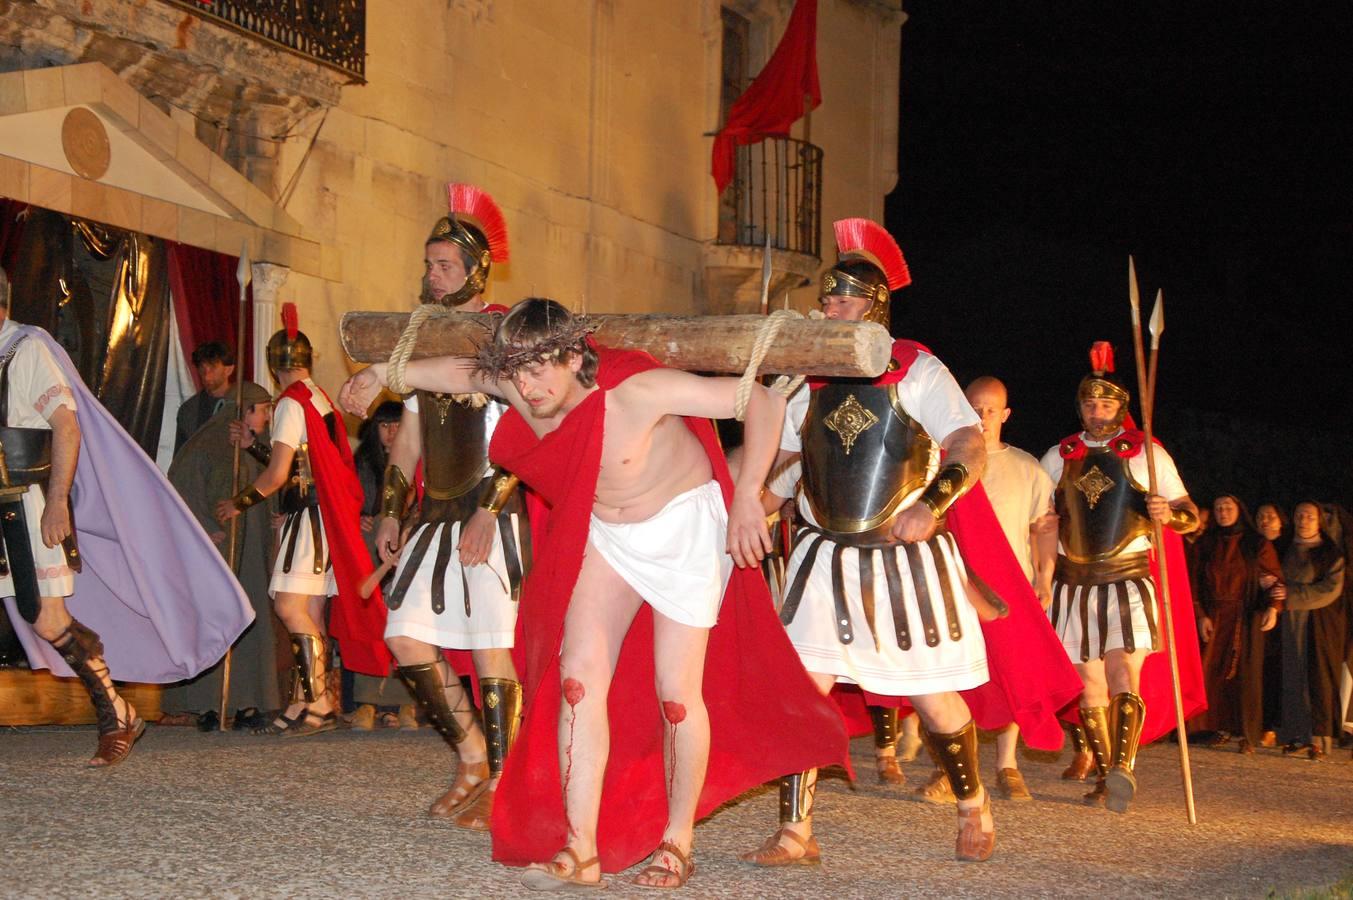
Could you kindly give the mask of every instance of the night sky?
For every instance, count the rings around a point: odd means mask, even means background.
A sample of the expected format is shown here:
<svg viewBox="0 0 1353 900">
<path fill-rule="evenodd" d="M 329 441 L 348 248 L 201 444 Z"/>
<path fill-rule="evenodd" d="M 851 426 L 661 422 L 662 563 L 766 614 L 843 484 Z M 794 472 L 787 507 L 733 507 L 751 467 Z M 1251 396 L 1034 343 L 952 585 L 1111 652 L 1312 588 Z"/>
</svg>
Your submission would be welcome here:
<svg viewBox="0 0 1353 900">
<path fill-rule="evenodd" d="M 1233 489 L 1250 498 L 1353 500 L 1353 391 L 1350 387 L 1353 266 L 1353 8 L 1347 4 L 1144 2 L 1121 4 L 971 0 L 908 0 L 902 36 L 900 182 L 887 204 L 887 223 L 908 257 L 915 283 L 895 296 L 894 332 L 929 344 L 964 383 L 982 373 L 997 374 L 1012 387 L 1009 441 L 1037 453 L 1076 428 L 1072 399 L 1093 339 L 1113 340 L 1121 371 L 1136 391 L 1127 298 L 1127 255 L 1135 254 L 1146 316 L 1157 287 L 1167 299 L 1156 432 L 1177 457 L 1195 498 Z"/>
</svg>

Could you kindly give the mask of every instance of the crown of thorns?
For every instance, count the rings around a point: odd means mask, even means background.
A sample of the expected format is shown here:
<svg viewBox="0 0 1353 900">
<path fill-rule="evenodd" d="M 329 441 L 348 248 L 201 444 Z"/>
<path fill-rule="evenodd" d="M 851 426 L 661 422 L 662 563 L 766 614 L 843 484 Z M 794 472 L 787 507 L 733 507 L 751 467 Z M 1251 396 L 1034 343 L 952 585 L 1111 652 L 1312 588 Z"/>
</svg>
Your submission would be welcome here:
<svg viewBox="0 0 1353 900">
<path fill-rule="evenodd" d="M 503 344 L 492 341 L 481 347 L 477 359 L 477 370 L 485 376 L 495 380 L 508 378 L 524 367 L 557 359 L 566 352 L 581 352 L 589 335 L 595 332 L 600 325 L 586 316 L 574 315 L 567 324 L 555 326 L 555 333 L 526 345 L 510 341 Z"/>
</svg>

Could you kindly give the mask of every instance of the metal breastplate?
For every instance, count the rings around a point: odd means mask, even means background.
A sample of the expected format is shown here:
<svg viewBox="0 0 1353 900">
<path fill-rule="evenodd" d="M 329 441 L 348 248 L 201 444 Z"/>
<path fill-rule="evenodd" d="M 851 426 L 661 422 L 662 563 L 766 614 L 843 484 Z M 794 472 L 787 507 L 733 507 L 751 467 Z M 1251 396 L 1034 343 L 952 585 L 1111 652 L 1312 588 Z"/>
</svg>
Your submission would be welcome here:
<svg viewBox="0 0 1353 900">
<path fill-rule="evenodd" d="M 1136 538 L 1150 533 L 1151 523 L 1146 511 L 1147 491 L 1131 477 L 1129 461 L 1107 447 L 1087 449 L 1086 455 L 1078 459 L 1064 459 L 1063 471 L 1056 489 L 1056 508 L 1059 518 L 1059 535 L 1064 555 L 1073 562 L 1082 563 L 1098 562 L 1114 557 Z"/>
<path fill-rule="evenodd" d="M 303 442 L 295 451 L 290 468 L 288 480 L 281 490 L 279 500 L 280 511 L 286 514 L 295 513 L 318 506 L 318 497 L 316 492 L 314 475 L 310 460 L 309 440 Z M 322 417 L 330 439 L 336 441 L 339 428 L 337 414 L 332 411 Z"/>
<path fill-rule="evenodd" d="M 458 401 L 451 395 L 417 391 L 423 453 L 423 468 L 426 495 L 432 499 L 445 500 L 460 496 L 477 487 L 489 470 L 486 407 L 477 408 Z"/>
<path fill-rule="evenodd" d="M 921 426 L 903 410 L 894 385 L 880 387 L 858 382 L 833 382 L 812 391 L 801 433 L 803 452 L 803 493 L 816 520 L 823 530 L 845 534 L 858 534 L 878 528 L 893 516 L 906 496 L 925 486 L 934 442 Z"/>
</svg>

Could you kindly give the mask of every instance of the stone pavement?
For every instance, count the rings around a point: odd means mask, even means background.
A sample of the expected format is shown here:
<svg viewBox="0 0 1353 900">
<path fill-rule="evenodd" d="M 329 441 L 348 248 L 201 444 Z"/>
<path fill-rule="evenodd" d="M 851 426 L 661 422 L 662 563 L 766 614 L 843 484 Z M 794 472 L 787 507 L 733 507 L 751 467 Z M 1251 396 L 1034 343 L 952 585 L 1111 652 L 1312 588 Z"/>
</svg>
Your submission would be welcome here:
<svg viewBox="0 0 1353 900">
<path fill-rule="evenodd" d="M 342 732 L 294 741 L 151 726 L 127 763 L 106 773 L 82 768 L 95 743 L 93 729 L 47 728 L 0 730 L 0 896 L 215 897 L 513 897 L 523 895 L 514 872 L 488 861 L 489 838 L 426 819 L 422 809 L 445 788 L 452 756 L 434 732 Z M 1249 897 L 1326 886 L 1353 872 L 1353 769 L 1344 750 L 1323 764 L 1195 747 L 1193 755 L 1200 826 L 1188 827 L 1182 807 L 1177 750 L 1172 744 L 1146 748 L 1138 761 L 1142 797 L 1126 818 L 1080 806 L 1081 786 L 1057 780 L 1062 765 L 1047 754 L 1027 754 L 1020 762 L 1036 802 L 993 804 L 999 834 L 996 855 L 987 865 L 964 865 L 953 861 L 954 811 L 905 800 L 905 789 L 880 787 L 871 771 L 872 745 L 866 739 L 852 745 L 861 778 L 853 790 L 844 779 L 828 779 L 818 792 L 818 830 L 826 862 L 820 867 L 761 872 L 737 862 L 736 853 L 756 846 L 774 827 L 775 794 L 763 788 L 718 811 L 696 831 L 698 868 L 686 897 Z M 607 896 L 654 896 L 613 881 Z M 905 767 L 914 783 L 926 775 L 920 763 Z M 993 747 L 983 746 L 985 774 L 990 774 Z"/>
</svg>

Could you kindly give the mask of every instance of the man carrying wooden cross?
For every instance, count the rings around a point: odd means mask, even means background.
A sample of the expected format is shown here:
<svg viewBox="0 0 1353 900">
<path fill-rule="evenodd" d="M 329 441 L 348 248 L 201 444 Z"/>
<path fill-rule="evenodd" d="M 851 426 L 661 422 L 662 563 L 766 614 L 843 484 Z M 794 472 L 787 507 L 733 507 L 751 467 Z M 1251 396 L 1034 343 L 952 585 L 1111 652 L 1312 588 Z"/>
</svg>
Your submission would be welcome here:
<svg viewBox="0 0 1353 900">
<path fill-rule="evenodd" d="M 693 822 L 730 798 L 785 771 L 843 761 L 847 747 L 840 718 L 807 678 L 775 618 L 757 562 L 771 546 L 758 500 L 776 445 L 784 401 L 758 384 L 746 406 L 746 451 L 735 485 L 708 419 L 734 415 L 737 379 L 705 378 L 659 366 L 647 354 L 599 349 L 588 335 L 593 326 L 550 299 L 521 301 L 502 321 L 478 360 L 444 358 L 410 362 L 402 375 L 407 388 L 500 396 L 512 407 L 499 424 L 489 451 L 491 460 L 515 473 L 550 504 L 549 521 L 538 524 L 535 566 L 524 589 L 526 719 L 498 789 L 492 826 L 495 858 L 510 865 L 531 865 L 522 883 L 538 889 L 599 883 L 602 871 L 617 871 L 653 853 L 635 884 L 677 888 L 690 877 Z M 347 409 L 365 409 L 389 377 L 379 364 L 352 377 L 340 396 Z"/>
</svg>

